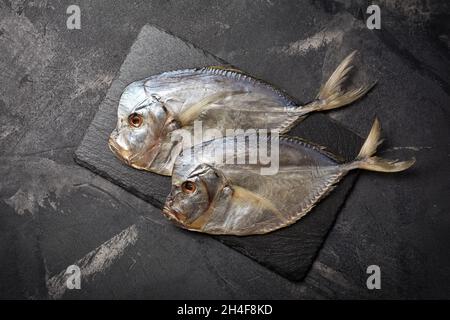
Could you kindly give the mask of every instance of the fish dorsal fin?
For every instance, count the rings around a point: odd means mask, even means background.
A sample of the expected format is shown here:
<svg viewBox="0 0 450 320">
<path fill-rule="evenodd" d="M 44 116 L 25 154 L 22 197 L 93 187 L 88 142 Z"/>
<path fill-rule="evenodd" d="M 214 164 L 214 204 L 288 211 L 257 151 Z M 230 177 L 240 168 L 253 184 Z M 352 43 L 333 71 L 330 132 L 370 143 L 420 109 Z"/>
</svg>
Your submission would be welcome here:
<svg viewBox="0 0 450 320">
<path fill-rule="evenodd" d="M 236 79 L 236 80 L 247 81 L 251 83 L 257 84 L 269 88 L 274 92 L 281 98 L 286 101 L 286 106 L 290 106 L 292 107 L 301 105 L 294 98 L 284 91 L 270 83 L 257 77 L 252 76 L 245 72 L 233 66 L 229 65 L 220 65 L 216 66 L 210 66 L 197 69 L 198 71 L 220 75 Z"/>
<path fill-rule="evenodd" d="M 211 66 L 205 67 L 200 69 L 200 72 L 204 72 L 236 79 L 240 81 L 247 81 L 251 83 L 257 83 L 269 86 L 278 93 L 279 90 L 275 88 L 271 85 L 255 77 L 251 76 L 247 73 L 239 69 L 232 66 L 222 65 L 217 66 Z"/>
<path fill-rule="evenodd" d="M 283 134 L 279 136 L 280 140 L 280 141 L 284 141 L 297 144 L 314 150 L 324 155 L 329 158 L 338 163 L 342 163 L 346 160 L 344 158 L 331 152 L 331 151 L 327 150 L 327 148 L 318 144 L 311 142 L 308 141 L 300 137 L 296 136 L 291 136 Z"/>
<path fill-rule="evenodd" d="M 220 71 L 224 73 L 226 72 L 230 72 L 247 76 L 248 77 L 250 76 L 245 72 L 231 65 L 217 65 L 213 66 L 209 66 L 202 69 L 209 70 L 213 70 Z"/>
</svg>

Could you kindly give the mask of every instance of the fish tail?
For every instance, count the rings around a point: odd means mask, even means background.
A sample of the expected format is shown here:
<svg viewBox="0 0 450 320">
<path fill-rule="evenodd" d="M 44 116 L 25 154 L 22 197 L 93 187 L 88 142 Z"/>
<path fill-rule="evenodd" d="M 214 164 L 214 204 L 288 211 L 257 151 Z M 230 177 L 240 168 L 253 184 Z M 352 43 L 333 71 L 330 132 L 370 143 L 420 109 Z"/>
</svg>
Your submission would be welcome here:
<svg viewBox="0 0 450 320">
<path fill-rule="evenodd" d="M 354 51 L 346 57 L 335 70 L 328 80 L 321 88 L 315 100 L 302 108 L 306 108 L 307 112 L 316 111 L 321 111 L 335 109 L 349 104 L 357 100 L 363 96 L 369 91 L 371 90 L 376 83 L 370 85 L 362 86 L 353 90 L 345 91 L 342 90 L 342 84 L 347 80 L 349 72 L 353 69 L 352 62 L 357 52 L 358 51 Z"/>
<path fill-rule="evenodd" d="M 345 165 L 347 170 L 358 169 L 362 169 L 371 171 L 386 172 L 397 172 L 405 170 L 412 166 L 415 162 L 414 158 L 410 160 L 406 161 L 390 160 L 381 158 L 373 155 L 376 153 L 377 148 L 381 143 L 380 136 L 381 128 L 379 120 L 376 118 L 373 124 L 372 128 L 361 149 L 359 153 L 354 161 L 350 163 Z"/>
</svg>

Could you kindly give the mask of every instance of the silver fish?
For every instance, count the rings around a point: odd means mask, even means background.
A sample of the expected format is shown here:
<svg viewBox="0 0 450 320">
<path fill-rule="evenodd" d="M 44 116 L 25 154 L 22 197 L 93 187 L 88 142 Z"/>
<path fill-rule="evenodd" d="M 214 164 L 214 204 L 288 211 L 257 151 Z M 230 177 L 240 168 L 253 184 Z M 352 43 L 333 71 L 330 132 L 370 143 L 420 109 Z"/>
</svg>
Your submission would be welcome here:
<svg viewBox="0 0 450 320">
<path fill-rule="evenodd" d="M 134 82 L 125 89 L 119 101 L 117 126 L 111 134 L 109 140 L 109 147 L 117 157 L 134 168 L 146 170 L 165 175 L 171 175 L 173 163 L 181 148 L 180 139 L 174 139 L 176 130 L 193 131 L 193 121 L 201 120 L 204 129 L 213 128 L 223 133 L 227 129 L 270 129 L 285 132 L 311 112 L 327 110 L 342 107 L 362 97 L 372 86 L 365 86 L 345 92 L 340 88 L 352 68 L 351 64 L 356 52 L 353 52 L 344 59 L 321 89 L 314 101 L 305 105 L 299 105 L 285 93 L 264 82 L 255 79 L 238 70 L 219 67 L 210 67 L 167 72 Z"/>
<path fill-rule="evenodd" d="M 236 137 L 226 137 L 205 142 L 199 147 L 184 150 L 176 160 L 172 177 L 172 190 L 165 203 L 163 213 L 180 227 L 194 231 L 212 234 L 235 235 L 245 235 L 264 234 L 291 225 L 307 214 L 319 201 L 325 197 L 350 170 L 360 169 L 383 172 L 395 172 L 405 170 L 414 164 L 414 159 L 407 161 L 387 160 L 374 156 L 376 149 L 380 142 L 380 123 L 376 120 L 357 157 L 351 163 L 343 163 L 333 155 L 322 148 L 295 137 L 284 136 L 276 137 L 259 136 L 258 147 L 262 143 L 279 144 L 279 171 L 272 175 L 261 175 L 260 170 L 262 165 L 259 161 L 255 164 L 236 164 L 236 160 L 228 164 L 217 160 L 218 150 L 224 150 L 234 143 Z M 234 158 L 245 153 L 247 158 L 255 150 L 238 143 L 232 155 Z"/>
</svg>

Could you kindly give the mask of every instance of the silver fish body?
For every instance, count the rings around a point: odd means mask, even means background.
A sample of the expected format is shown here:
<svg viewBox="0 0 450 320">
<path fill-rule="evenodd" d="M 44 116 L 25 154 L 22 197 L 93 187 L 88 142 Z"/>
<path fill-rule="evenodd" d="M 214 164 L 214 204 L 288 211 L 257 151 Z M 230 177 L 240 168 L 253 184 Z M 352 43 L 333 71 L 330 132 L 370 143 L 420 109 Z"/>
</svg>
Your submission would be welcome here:
<svg viewBox="0 0 450 320">
<path fill-rule="evenodd" d="M 225 137 L 206 142 L 201 145 L 184 151 L 175 162 L 172 178 L 172 190 L 166 201 L 163 211 L 165 215 L 179 226 L 189 230 L 213 234 L 247 235 L 268 233 L 296 222 L 313 208 L 321 199 L 327 195 L 349 170 L 358 169 L 387 172 L 394 172 L 404 170 L 413 164 L 414 160 L 402 162 L 385 160 L 373 156 L 379 143 L 380 124 L 376 121 L 356 161 L 342 164 L 337 158 L 320 147 L 297 138 L 284 136 L 259 136 L 258 145 L 278 145 L 279 152 L 278 171 L 270 175 L 261 175 L 261 169 L 268 163 L 238 164 L 234 161 L 218 161 L 222 150 L 233 150 L 230 159 L 236 159 L 244 154 L 247 158 L 258 151 L 253 147 L 235 143 L 236 137 Z M 225 152 L 224 157 L 230 156 Z"/>
<path fill-rule="evenodd" d="M 228 129 L 268 129 L 284 132 L 311 112 L 337 108 L 350 103 L 364 95 L 371 87 L 365 87 L 345 92 L 340 89 L 351 67 L 354 52 L 341 63 L 320 91 L 315 101 L 303 106 L 298 104 L 285 93 L 264 82 L 253 78 L 237 70 L 220 67 L 210 67 L 167 72 L 130 84 L 123 93 L 119 101 L 117 126 L 110 136 L 109 143 L 111 150 L 122 160 L 131 166 L 165 175 L 171 175 L 174 158 L 181 148 L 178 140 L 173 138 L 172 132 L 179 130 L 193 134 L 193 122 L 201 121 L 203 130 L 213 129 L 222 134 Z"/>
</svg>

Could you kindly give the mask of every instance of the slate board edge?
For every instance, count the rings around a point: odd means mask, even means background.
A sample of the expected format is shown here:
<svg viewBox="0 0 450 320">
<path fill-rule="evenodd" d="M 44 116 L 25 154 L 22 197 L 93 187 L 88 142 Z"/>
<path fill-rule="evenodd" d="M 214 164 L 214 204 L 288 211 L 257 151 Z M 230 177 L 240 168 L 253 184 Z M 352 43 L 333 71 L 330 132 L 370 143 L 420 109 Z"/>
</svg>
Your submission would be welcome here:
<svg viewBox="0 0 450 320">
<path fill-rule="evenodd" d="M 226 66 L 232 66 L 231 64 L 227 62 L 223 59 L 211 53 L 191 42 L 182 37 L 179 36 L 169 31 L 164 29 L 157 25 L 153 24 L 147 24 L 143 26 L 143 27 L 139 32 L 138 34 L 140 34 L 144 28 L 149 28 L 153 27 L 162 32 L 166 34 L 179 39 L 187 45 L 201 52 L 206 56 L 210 56 L 224 64 Z M 131 46 L 130 49 L 131 51 Z"/>
<path fill-rule="evenodd" d="M 163 204 L 156 199 L 148 196 L 136 189 L 125 185 L 119 180 L 114 178 L 109 175 L 104 171 L 97 169 L 97 168 L 81 158 L 75 150 L 73 158 L 76 163 L 81 166 L 102 177 L 129 192 L 143 200 L 149 203 L 156 208 L 161 209 Z"/>
</svg>

